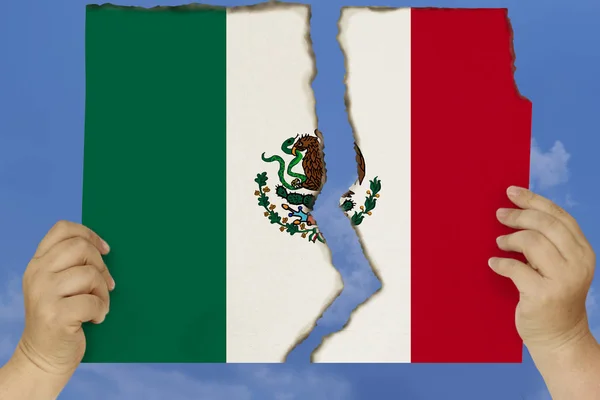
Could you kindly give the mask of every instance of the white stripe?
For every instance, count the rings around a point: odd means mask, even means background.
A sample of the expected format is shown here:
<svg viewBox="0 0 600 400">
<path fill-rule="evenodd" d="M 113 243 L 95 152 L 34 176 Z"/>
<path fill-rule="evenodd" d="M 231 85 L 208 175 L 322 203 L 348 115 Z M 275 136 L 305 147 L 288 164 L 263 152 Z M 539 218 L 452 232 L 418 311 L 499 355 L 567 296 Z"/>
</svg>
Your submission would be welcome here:
<svg viewBox="0 0 600 400">
<path fill-rule="evenodd" d="M 282 233 L 263 216 L 264 210 L 259 207 L 254 192 L 257 188 L 254 178 L 262 171 L 268 171 L 269 197 L 280 204 L 274 192 L 277 181 L 277 163 L 264 163 L 260 157 L 263 152 L 268 156 L 282 153 L 280 148 L 283 141 L 300 133 L 312 133 L 316 127 L 315 102 L 311 86 L 314 67 L 306 37 L 309 31 L 309 7 L 301 5 L 274 5 L 269 8 L 232 10 L 227 16 L 227 308 L 227 362 L 280 362 L 295 343 L 310 331 L 318 316 L 342 288 L 341 278 L 331 264 L 330 254 L 326 246 L 320 243 L 311 243 L 297 235 Z M 275 210 L 284 218 L 287 212 L 279 207 Z"/>
<path fill-rule="evenodd" d="M 375 11 L 364 8 L 345 8 L 340 23 L 340 41 L 347 58 L 347 82 L 350 101 L 350 114 L 366 164 L 367 175 L 361 187 L 352 187 L 358 207 L 363 202 L 370 180 L 376 176 L 381 179 L 382 189 L 372 216 L 368 216 L 357 228 L 367 255 L 383 282 L 382 290 L 356 311 L 346 329 L 326 340 L 314 356 L 316 362 L 410 362 L 411 280 L 411 255 L 410 251 L 411 211 L 410 199 L 411 147 L 410 135 L 411 129 L 411 16 L 410 9 Z"/>
</svg>

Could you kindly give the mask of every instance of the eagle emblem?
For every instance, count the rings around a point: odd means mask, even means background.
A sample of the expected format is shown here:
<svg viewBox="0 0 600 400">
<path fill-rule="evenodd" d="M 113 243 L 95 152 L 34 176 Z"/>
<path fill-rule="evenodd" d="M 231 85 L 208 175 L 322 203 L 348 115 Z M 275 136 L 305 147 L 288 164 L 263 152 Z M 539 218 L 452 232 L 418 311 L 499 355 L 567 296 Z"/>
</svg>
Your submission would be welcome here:
<svg viewBox="0 0 600 400">
<path fill-rule="evenodd" d="M 258 199 L 258 206 L 264 209 L 264 215 L 270 223 L 278 226 L 280 231 L 306 238 L 310 242 L 326 242 L 311 213 L 315 202 L 315 197 L 322 188 L 325 178 L 325 166 L 323 152 L 323 140 L 322 133 L 316 128 L 314 135 L 304 134 L 286 139 L 281 145 L 282 154 L 265 157 L 265 152 L 261 156 L 262 161 L 269 163 L 278 163 L 277 177 L 278 181 L 274 189 L 275 200 L 269 197 L 272 191 L 267 184 L 269 179 L 267 172 L 258 173 L 254 180 L 258 187 L 254 194 Z M 353 191 L 345 192 L 340 201 L 340 207 L 351 220 L 353 225 L 358 225 L 362 223 L 366 216 L 371 216 L 380 196 L 381 182 L 376 176 L 370 183 L 363 205 L 357 210 Z M 355 147 L 358 175 L 358 186 L 362 185 L 366 172 L 365 160 L 356 142 Z M 280 215 L 278 207 L 282 210 Z"/>
</svg>

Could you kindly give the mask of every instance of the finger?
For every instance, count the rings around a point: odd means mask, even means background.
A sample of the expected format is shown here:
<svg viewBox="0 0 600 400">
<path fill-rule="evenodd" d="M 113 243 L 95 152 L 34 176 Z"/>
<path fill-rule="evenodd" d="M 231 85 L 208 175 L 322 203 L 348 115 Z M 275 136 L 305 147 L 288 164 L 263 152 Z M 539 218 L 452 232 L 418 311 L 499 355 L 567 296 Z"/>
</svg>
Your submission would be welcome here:
<svg viewBox="0 0 600 400">
<path fill-rule="evenodd" d="M 70 268 L 60 272 L 56 276 L 58 280 L 58 295 L 61 297 L 68 297 L 86 294 L 92 294 L 97 296 L 103 300 L 107 305 L 110 305 L 109 291 L 107 283 L 105 279 L 95 267 L 90 265 L 83 265 Z"/>
<path fill-rule="evenodd" d="M 525 209 L 535 209 L 551 215 L 561 221 L 572 233 L 575 238 L 581 245 L 585 245 L 587 242 L 579 226 L 573 217 L 562 208 L 551 201 L 527 189 L 514 186 L 510 186 L 507 191 L 507 195 L 512 202 L 519 207 Z"/>
<path fill-rule="evenodd" d="M 104 321 L 105 318 L 108 311 L 108 306 L 99 296 L 88 294 L 76 295 L 78 296 L 66 297 L 60 301 L 61 312 L 68 324 L 78 325 L 87 322 L 92 322 L 98 324 Z"/>
<path fill-rule="evenodd" d="M 580 246 L 572 233 L 562 221 L 550 214 L 534 209 L 527 209 L 523 210 L 502 208 L 497 211 L 497 217 L 499 221 L 505 225 L 515 229 L 534 230 L 542 234 L 554 244 L 565 259 L 569 259 Z"/>
<path fill-rule="evenodd" d="M 511 279 L 519 291 L 519 292 L 524 293 L 531 292 L 533 288 L 537 285 L 541 277 L 536 271 L 529 266 L 517 260 L 510 258 L 504 258 L 494 257 L 489 259 L 488 264 L 493 271 L 502 276 Z"/>
<path fill-rule="evenodd" d="M 81 237 L 73 237 L 56 244 L 52 249 L 48 251 L 44 257 L 47 262 L 50 272 L 58 273 L 72 267 L 80 265 L 91 265 L 95 267 L 105 279 L 108 286 L 112 290 L 115 286 L 114 281 L 98 249 L 91 243 L 87 240 Z"/>
<path fill-rule="evenodd" d="M 505 251 L 509 251 L 522 253 L 526 258 L 531 267 L 539 271 L 542 276 L 549 276 L 555 274 L 565 260 L 560 254 L 557 248 L 544 236 L 538 232 L 530 230 L 523 230 L 508 235 L 497 237 L 497 243 L 499 248 Z"/>
<path fill-rule="evenodd" d="M 38 246 L 33 258 L 39 258 L 48 252 L 52 247 L 61 242 L 72 238 L 79 237 L 86 239 L 90 242 L 103 254 L 107 254 L 110 249 L 107 243 L 94 232 L 83 225 L 67 221 L 58 221 L 50 230 L 42 240 Z"/>
</svg>

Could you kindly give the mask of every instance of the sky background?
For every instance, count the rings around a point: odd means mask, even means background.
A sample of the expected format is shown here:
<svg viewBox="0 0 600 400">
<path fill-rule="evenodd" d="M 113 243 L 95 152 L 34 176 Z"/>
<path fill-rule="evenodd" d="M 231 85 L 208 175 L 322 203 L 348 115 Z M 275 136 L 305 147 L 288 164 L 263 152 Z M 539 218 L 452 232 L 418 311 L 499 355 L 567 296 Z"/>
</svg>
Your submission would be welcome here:
<svg viewBox="0 0 600 400">
<path fill-rule="evenodd" d="M 530 0 L 497 1 L 471 0 L 388 1 L 314 0 L 311 27 L 318 72 L 314 85 L 320 129 L 325 133 L 328 180 L 314 213 L 328 239 L 335 265 L 343 274 L 346 291 L 326 314 L 309 339 L 295 350 L 286 365 L 82 365 L 60 399 L 136 399 L 281 400 L 438 399 L 541 400 L 550 398 L 526 350 L 523 365 L 309 365 L 309 355 L 325 334 L 340 329 L 353 308 L 378 288 L 349 222 L 335 208 L 336 200 L 356 178 L 352 136 L 344 104 L 344 62 L 336 38 L 340 6 L 354 5 L 466 7 L 508 7 L 515 35 L 516 81 L 521 93 L 533 101 L 532 187 L 568 209 L 579 222 L 596 251 L 600 248 L 600 213 L 597 208 L 600 192 L 597 183 L 600 168 L 598 107 L 600 103 L 600 52 L 594 39 L 600 37 L 600 3 L 596 0 L 569 2 Z M 24 326 L 20 278 L 39 240 L 58 219 L 80 221 L 85 87 L 84 59 L 85 0 L 1 0 L 0 5 L 0 365 L 10 356 Z M 587 302 L 592 327 L 600 335 L 600 310 L 596 296 L 600 287 L 595 282 Z M 173 1 L 122 1 L 117 4 L 147 6 L 185 4 Z M 238 1 L 211 1 L 217 5 L 236 5 L 253 3 Z M 453 327 L 439 326 L 439 336 Z"/>
</svg>

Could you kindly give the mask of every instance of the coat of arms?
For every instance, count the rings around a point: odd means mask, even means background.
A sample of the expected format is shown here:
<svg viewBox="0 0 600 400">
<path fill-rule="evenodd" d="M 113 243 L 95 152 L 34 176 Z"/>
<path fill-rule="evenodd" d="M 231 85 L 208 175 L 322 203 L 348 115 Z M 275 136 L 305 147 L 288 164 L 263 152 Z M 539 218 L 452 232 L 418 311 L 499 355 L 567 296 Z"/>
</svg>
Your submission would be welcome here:
<svg viewBox="0 0 600 400">
<path fill-rule="evenodd" d="M 263 153 L 261 157 L 264 162 L 278 164 L 277 183 L 273 192 L 276 197 L 273 199 L 269 197 L 273 190 L 267 185 L 269 178 L 266 172 L 258 173 L 255 179 L 258 188 L 254 193 L 258 198 L 258 205 L 264 209 L 264 215 L 271 224 L 278 225 L 281 232 L 286 232 L 292 235 L 299 235 L 312 243 L 320 242 L 324 244 L 325 240 L 314 219 L 310 213 L 314 206 L 315 200 L 315 194 L 319 192 L 324 182 L 325 170 L 321 132 L 317 128 L 312 135 L 306 134 L 288 138 L 281 145 L 282 154 L 268 157 Z M 370 182 L 369 189 L 365 191 L 365 199 L 363 204 L 356 210 L 356 203 L 353 198 L 355 192 L 349 191 L 342 196 L 340 207 L 350 218 L 354 226 L 362 223 L 366 216 L 370 216 L 375 208 L 380 195 L 381 187 L 381 181 L 376 177 Z M 356 158 L 358 165 L 358 182 L 360 186 L 365 178 L 366 167 L 365 161 L 359 148 L 355 143 Z M 282 211 L 282 216 L 278 211 L 278 206 Z"/>
</svg>

